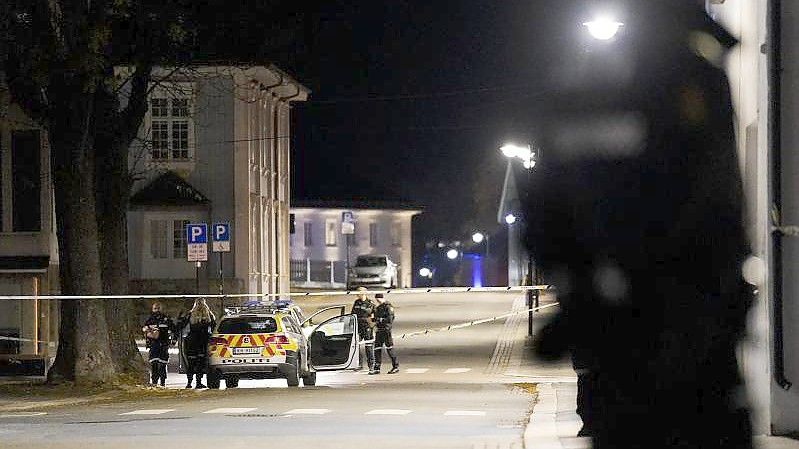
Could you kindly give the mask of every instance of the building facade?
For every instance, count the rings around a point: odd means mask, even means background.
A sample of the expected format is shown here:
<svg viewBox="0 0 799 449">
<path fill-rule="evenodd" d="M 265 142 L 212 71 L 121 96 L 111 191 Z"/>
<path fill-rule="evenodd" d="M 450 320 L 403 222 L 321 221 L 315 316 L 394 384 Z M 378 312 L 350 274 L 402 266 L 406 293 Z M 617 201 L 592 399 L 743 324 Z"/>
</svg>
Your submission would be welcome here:
<svg viewBox="0 0 799 449">
<path fill-rule="evenodd" d="M 0 76 L 0 295 L 46 295 L 58 292 L 58 255 L 54 216 L 53 193 L 49 167 L 49 150 L 46 133 L 27 117 L 17 105 L 12 103 Z M 55 343 L 58 332 L 58 302 L 32 299 L 23 301 L 0 300 L 0 375 L 42 375 L 55 353 Z"/>
<path fill-rule="evenodd" d="M 291 278 L 293 287 L 345 288 L 347 260 L 353 265 L 358 255 L 387 255 L 393 262 L 398 264 L 398 287 L 403 288 L 411 287 L 413 275 L 411 230 L 413 217 L 421 213 L 421 209 L 411 208 L 400 205 L 355 204 L 324 202 L 294 203 L 291 210 L 294 231 L 291 235 Z M 342 235 L 342 215 L 350 211 L 355 221 L 354 235 Z"/>
<path fill-rule="evenodd" d="M 225 67 L 204 66 L 179 70 L 160 69 L 153 75 L 158 81 L 149 97 L 149 110 L 141 129 L 139 142 L 131 147 L 131 170 L 141 178 L 134 187 L 128 219 L 129 259 L 132 291 L 144 293 L 200 292 L 218 293 L 221 285 L 226 293 L 276 294 L 289 291 L 290 103 L 307 99 L 309 91 L 275 66 Z M 187 261 L 185 225 L 190 223 L 230 223 L 231 235 L 230 253 L 212 253 L 209 240 L 209 260 L 198 267 Z"/>
</svg>

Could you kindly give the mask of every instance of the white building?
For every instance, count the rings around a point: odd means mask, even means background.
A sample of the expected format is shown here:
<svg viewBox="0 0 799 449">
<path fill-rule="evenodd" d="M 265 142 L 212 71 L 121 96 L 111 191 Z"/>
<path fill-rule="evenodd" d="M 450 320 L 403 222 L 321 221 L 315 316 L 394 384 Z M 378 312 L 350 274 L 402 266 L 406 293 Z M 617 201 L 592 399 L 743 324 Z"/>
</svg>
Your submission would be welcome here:
<svg viewBox="0 0 799 449">
<path fill-rule="evenodd" d="M 412 286 L 412 218 L 423 210 L 398 204 L 330 202 L 319 201 L 294 203 L 291 209 L 294 231 L 291 235 L 291 275 L 292 285 L 298 287 L 344 288 L 347 256 L 352 264 L 358 255 L 385 254 L 398 265 L 398 287 L 403 288 Z M 343 212 L 352 212 L 355 220 L 355 235 L 343 235 L 341 225 Z"/>
<path fill-rule="evenodd" d="M 0 295 L 42 295 L 58 293 L 59 277 L 58 251 L 55 230 L 53 195 L 49 166 L 49 149 L 46 132 L 42 130 L 11 101 L 0 72 Z M 0 300 L 0 374 L 42 374 L 51 357 L 55 355 L 55 348 L 47 343 L 58 338 L 58 301 L 43 301 L 34 299 L 25 301 Z"/>
<path fill-rule="evenodd" d="M 149 110 L 141 130 L 141 142 L 131 148 L 132 169 L 144 178 L 134 188 L 129 215 L 129 260 L 132 291 L 154 293 L 195 292 L 195 265 L 187 261 L 185 224 L 228 222 L 231 227 L 231 252 L 225 253 L 220 265 L 219 255 L 209 252 L 209 261 L 199 269 L 200 292 L 218 293 L 222 276 L 225 293 L 281 293 L 289 291 L 290 106 L 293 101 L 306 101 L 309 91 L 275 66 L 238 67 L 203 66 L 178 70 L 158 69 L 154 75 L 158 81 L 149 99 Z"/>
</svg>

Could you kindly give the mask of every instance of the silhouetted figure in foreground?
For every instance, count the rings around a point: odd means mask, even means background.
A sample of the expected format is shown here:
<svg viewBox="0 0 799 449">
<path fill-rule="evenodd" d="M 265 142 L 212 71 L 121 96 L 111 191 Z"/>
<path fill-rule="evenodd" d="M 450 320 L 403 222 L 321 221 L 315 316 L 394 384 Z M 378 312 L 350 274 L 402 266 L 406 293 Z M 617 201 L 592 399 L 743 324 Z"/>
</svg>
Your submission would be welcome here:
<svg viewBox="0 0 799 449">
<path fill-rule="evenodd" d="M 745 318 L 752 296 L 741 277 L 741 266 L 749 253 L 743 226 L 742 191 L 733 130 L 733 115 L 728 82 L 719 64 L 734 40 L 692 3 L 665 0 L 661 2 L 631 2 L 623 30 L 614 43 L 598 43 L 557 76 L 556 93 L 540 105 L 547 113 L 537 142 L 544 154 L 532 174 L 527 217 L 533 217 L 528 236 L 531 250 L 545 272 L 546 282 L 555 284 L 561 305 L 558 316 L 540 332 L 537 355 L 549 359 L 561 358 L 572 348 L 580 352 L 580 360 L 595 377 L 590 390 L 593 447 L 597 449 L 660 448 L 747 449 L 752 447 L 750 423 L 734 350 L 745 330 Z"/>
</svg>

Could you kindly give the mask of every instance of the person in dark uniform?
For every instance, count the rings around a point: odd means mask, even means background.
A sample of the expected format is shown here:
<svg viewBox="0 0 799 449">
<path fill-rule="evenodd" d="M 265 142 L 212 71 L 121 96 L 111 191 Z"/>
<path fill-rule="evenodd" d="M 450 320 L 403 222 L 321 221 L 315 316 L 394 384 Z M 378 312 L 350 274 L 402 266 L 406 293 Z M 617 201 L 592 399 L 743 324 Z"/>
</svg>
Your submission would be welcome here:
<svg viewBox="0 0 799 449">
<path fill-rule="evenodd" d="M 204 300 L 200 299 L 196 301 L 188 314 L 179 319 L 179 328 L 184 330 L 185 335 L 182 349 L 187 378 L 186 388 L 192 388 L 192 381 L 196 378 L 195 389 L 207 388 L 202 382 L 202 378 L 207 370 L 207 348 L 210 337 L 216 324 L 214 315 Z"/>
<path fill-rule="evenodd" d="M 383 294 L 378 294 L 374 295 L 378 305 L 374 310 L 374 314 L 376 326 L 375 341 L 375 359 L 373 369 L 368 374 L 379 374 L 382 360 L 382 350 L 384 347 L 392 362 L 392 368 L 387 374 L 394 374 L 399 372 L 399 364 L 393 349 L 392 327 L 394 320 L 394 309 L 390 302 L 384 299 Z"/>
<path fill-rule="evenodd" d="M 741 277 L 741 267 L 749 252 L 744 226 L 742 193 L 729 84 L 722 69 L 724 53 L 736 42 L 693 1 L 626 1 L 624 26 L 613 43 L 595 41 L 589 51 L 576 52 L 553 79 L 549 97 L 539 102 L 547 109 L 533 122 L 543 155 L 530 176 L 528 243 L 547 279 L 558 288 L 559 316 L 543 328 L 536 342 L 536 353 L 546 359 L 556 359 L 577 347 L 580 368 L 596 377 L 590 389 L 591 410 L 602 411 L 591 416 L 592 447 L 596 449 L 682 448 L 751 449 L 752 431 L 736 360 L 736 346 L 744 334 L 752 295 Z"/>
<path fill-rule="evenodd" d="M 359 338 L 360 343 L 363 344 L 365 349 L 368 369 L 372 371 L 374 363 L 374 311 L 375 305 L 368 297 L 366 293 L 359 293 L 358 297 L 354 302 L 351 311 L 357 318 Z M 357 291 L 364 292 L 368 290 L 364 287 L 359 287 Z"/>
<path fill-rule="evenodd" d="M 152 385 L 156 385 L 165 386 L 165 382 L 167 377 L 167 366 L 169 358 L 169 354 L 168 350 L 172 340 L 171 335 L 174 328 L 174 324 L 173 320 L 162 312 L 162 305 L 158 302 L 153 302 L 151 310 L 151 314 L 146 321 L 142 330 L 145 334 L 147 348 L 149 348 L 148 361 L 151 368 L 151 381 Z"/>
</svg>

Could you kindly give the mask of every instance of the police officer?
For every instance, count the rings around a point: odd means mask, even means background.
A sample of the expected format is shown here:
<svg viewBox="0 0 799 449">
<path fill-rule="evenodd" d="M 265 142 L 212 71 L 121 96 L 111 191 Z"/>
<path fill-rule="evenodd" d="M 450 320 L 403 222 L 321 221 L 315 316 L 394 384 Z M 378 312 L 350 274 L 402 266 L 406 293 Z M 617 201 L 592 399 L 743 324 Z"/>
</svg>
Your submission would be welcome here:
<svg viewBox="0 0 799 449">
<path fill-rule="evenodd" d="M 149 348 L 149 356 L 148 360 L 151 366 L 151 384 L 156 385 L 165 386 L 167 374 L 167 365 L 169 357 L 168 349 L 171 341 L 170 334 L 174 328 L 174 324 L 171 318 L 161 312 L 161 303 L 156 302 L 152 304 L 151 315 L 146 321 L 142 330 L 145 334 L 147 347 Z"/>
<path fill-rule="evenodd" d="M 374 295 L 378 304 L 374 311 L 374 315 L 376 324 L 375 345 L 375 362 L 372 370 L 368 374 L 379 374 L 382 358 L 382 349 L 385 348 L 392 362 L 392 368 L 387 374 L 394 374 L 399 372 L 399 366 L 397 358 L 393 350 L 393 340 L 391 332 L 392 326 L 394 319 L 394 310 L 392 305 L 388 301 L 384 299 L 383 294 L 378 294 Z"/>
<path fill-rule="evenodd" d="M 356 315 L 358 322 L 358 326 L 359 340 L 365 347 L 368 368 L 371 372 L 374 364 L 374 311 L 375 305 L 368 297 L 365 293 L 359 293 L 357 299 L 353 302 L 351 313 Z M 359 287 L 357 291 L 364 292 L 368 290 L 364 287 Z"/>
</svg>

